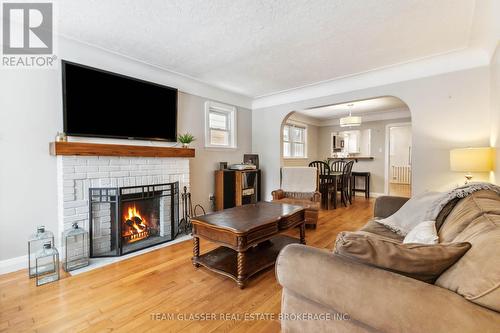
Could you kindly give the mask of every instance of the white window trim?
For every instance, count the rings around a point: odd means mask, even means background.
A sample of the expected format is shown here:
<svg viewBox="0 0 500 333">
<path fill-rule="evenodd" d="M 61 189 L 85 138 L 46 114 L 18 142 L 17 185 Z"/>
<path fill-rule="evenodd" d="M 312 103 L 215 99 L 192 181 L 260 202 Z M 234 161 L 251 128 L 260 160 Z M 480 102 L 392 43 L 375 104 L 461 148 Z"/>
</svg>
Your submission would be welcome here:
<svg viewBox="0 0 500 333">
<path fill-rule="evenodd" d="M 297 157 L 293 156 L 287 157 L 284 156 L 284 151 L 283 147 L 285 142 L 283 136 L 283 128 L 282 130 L 281 135 L 282 141 L 281 139 L 282 148 L 281 146 L 282 154 L 282 158 L 288 160 L 301 160 L 308 159 L 308 153 L 307 144 L 308 140 L 307 138 L 308 130 L 308 126 L 304 124 L 286 123 L 285 126 L 300 128 L 304 129 L 304 156 L 302 157 Z M 294 145 L 293 141 L 286 141 L 290 143 L 290 150 L 292 153 L 293 149 L 293 145 Z M 291 133 L 290 131 L 289 136 L 291 139 Z"/>
<path fill-rule="evenodd" d="M 212 101 L 206 101 L 205 104 L 205 147 L 209 148 L 226 149 L 237 149 L 237 110 L 235 106 L 220 103 Z M 228 115 L 229 125 L 229 145 L 215 145 L 210 143 L 210 137 L 209 118 L 210 110 L 217 112 L 224 113 Z"/>
</svg>

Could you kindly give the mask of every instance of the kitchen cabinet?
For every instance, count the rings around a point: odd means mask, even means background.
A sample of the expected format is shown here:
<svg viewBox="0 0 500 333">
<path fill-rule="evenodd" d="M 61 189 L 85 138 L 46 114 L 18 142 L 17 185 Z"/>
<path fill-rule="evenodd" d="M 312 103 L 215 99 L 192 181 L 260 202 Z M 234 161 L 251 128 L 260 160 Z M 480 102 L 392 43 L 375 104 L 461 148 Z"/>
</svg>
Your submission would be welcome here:
<svg viewBox="0 0 500 333">
<path fill-rule="evenodd" d="M 358 154 L 360 151 L 360 144 L 359 146 L 360 140 L 360 131 L 355 130 L 357 131 L 345 131 L 344 134 L 344 141 L 348 144 L 344 144 L 345 147 L 346 145 L 347 153 L 350 154 Z"/>
<path fill-rule="evenodd" d="M 361 130 L 351 130 L 331 133 L 331 150 L 332 156 L 339 153 L 346 154 L 360 154 L 364 156 L 370 156 L 371 152 L 371 129 L 365 129 Z"/>
</svg>

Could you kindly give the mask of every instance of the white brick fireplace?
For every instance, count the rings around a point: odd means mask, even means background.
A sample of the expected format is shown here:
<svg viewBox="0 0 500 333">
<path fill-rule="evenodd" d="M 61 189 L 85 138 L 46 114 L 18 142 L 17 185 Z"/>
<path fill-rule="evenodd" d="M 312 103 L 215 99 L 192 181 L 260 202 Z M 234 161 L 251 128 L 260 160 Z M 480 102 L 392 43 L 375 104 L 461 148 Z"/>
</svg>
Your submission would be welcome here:
<svg viewBox="0 0 500 333">
<path fill-rule="evenodd" d="M 189 159 L 176 157 L 127 157 L 105 156 L 57 156 L 58 202 L 58 235 L 70 228 L 75 221 L 82 227 L 89 231 L 89 187 L 116 187 L 146 185 L 151 185 L 178 181 L 180 190 L 185 186 L 189 187 Z"/>
</svg>

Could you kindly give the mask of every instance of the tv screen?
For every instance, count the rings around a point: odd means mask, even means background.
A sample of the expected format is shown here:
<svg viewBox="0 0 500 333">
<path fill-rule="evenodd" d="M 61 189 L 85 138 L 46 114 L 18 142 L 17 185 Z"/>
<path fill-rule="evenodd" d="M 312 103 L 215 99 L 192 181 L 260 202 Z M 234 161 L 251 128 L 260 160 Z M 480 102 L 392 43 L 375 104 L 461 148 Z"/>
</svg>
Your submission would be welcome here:
<svg viewBox="0 0 500 333">
<path fill-rule="evenodd" d="M 62 61 L 63 87 L 64 123 L 64 130 L 67 135 L 152 140 L 176 141 L 177 129 L 177 90 L 172 88 L 105 71 L 74 63 Z"/>
</svg>

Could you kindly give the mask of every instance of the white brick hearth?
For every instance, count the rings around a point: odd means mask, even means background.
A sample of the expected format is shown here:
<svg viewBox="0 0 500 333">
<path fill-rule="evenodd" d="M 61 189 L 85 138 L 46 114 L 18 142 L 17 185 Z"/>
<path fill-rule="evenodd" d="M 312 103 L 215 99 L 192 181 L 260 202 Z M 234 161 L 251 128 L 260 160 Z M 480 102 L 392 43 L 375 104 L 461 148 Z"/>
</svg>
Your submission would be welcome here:
<svg viewBox="0 0 500 333">
<path fill-rule="evenodd" d="M 58 198 L 58 216 L 59 238 L 63 231 L 69 229 L 73 223 L 77 222 L 82 227 L 89 231 L 89 205 L 88 196 L 90 187 L 116 187 L 146 185 L 166 183 L 178 181 L 180 191 L 185 186 L 189 187 L 189 159 L 185 158 L 112 157 L 100 156 L 57 156 Z"/>
</svg>

